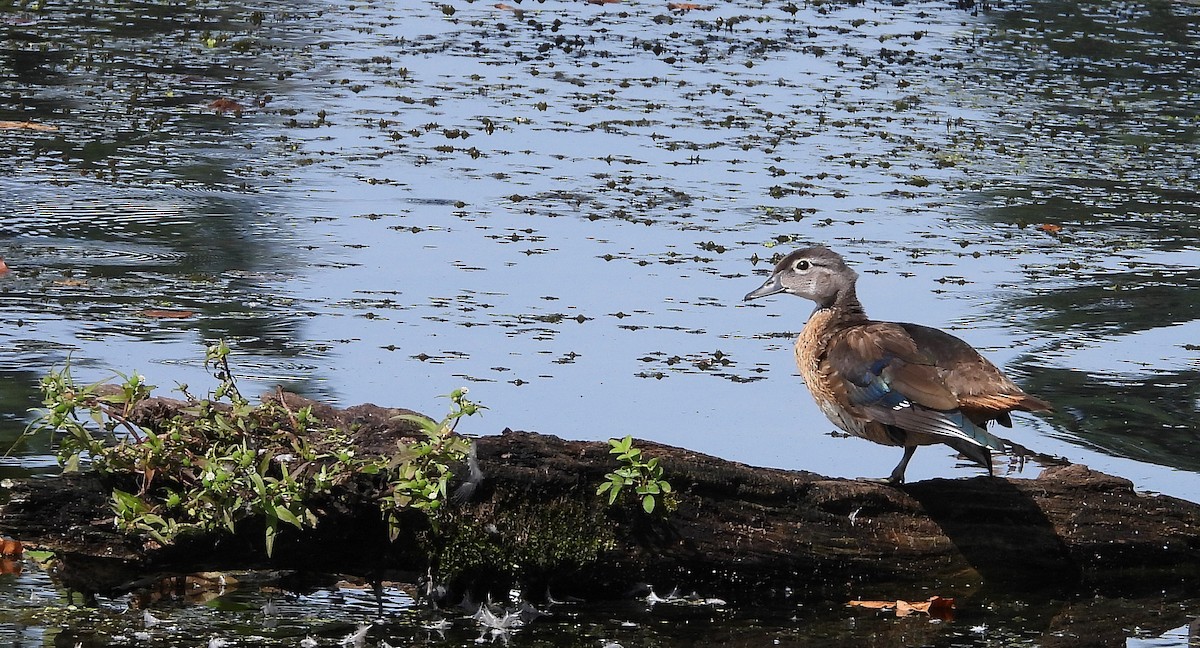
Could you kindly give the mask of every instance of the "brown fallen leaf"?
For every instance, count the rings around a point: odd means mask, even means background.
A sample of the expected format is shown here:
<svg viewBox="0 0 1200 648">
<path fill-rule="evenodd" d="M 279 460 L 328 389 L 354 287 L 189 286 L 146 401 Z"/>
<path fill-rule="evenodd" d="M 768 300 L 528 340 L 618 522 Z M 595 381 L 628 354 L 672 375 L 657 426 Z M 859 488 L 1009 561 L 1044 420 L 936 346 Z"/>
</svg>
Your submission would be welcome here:
<svg viewBox="0 0 1200 648">
<path fill-rule="evenodd" d="M 19 556 L 23 554 L 23 547 L 21 542 L 17 540 L 9 538 L 0 538 L 0 555 L 7 556 Z"/>
<path fill-rule="evenodd" d="M 85 280 L 73 279 L 54 280 L 54 285 L 69 287 L 86 287 L 89 283 Z"/>
<path fill-rule="evenodd" d="M 0 258 L 0 275 L 3 275 L 9 272 L 9 269 L 2 258 Z"/>
<path fill-rule="evenodd" d="M 22 562 L 5 558 L 0 558 L 0 575 L 16 575 L 22 573 Z"/>
<path fill-rule="evenodd" d="M 57 127 L 53 125 L 37 123 L 29 121 L 0 121 L 0 130 L 20 130 L 49 131 L 58 131 Z"/>
<path fill-rule="evenodd" d="M 955 602 L 953 598 L 942 597 L 934 596 L 929 599 L 926 612 L 934 617 L 944 619 L 949 619 L 954 616 Z"/>
<path fill-rule="evenodd" d="M 1058 234 L 1063 229 L 1061 226 L 1053 224 L 1042 224 L 1038 229 L 1044 232 L 1051 234 Z"/>
<path fill-rule="evenodd" d="M 894 609 L 898 617 L 904 617 L 916 613 L 921 613 L 940 618 L 949 618 L 953 616 L 954 604 L 954 599 L 935 596 L 924 602 L 911 603 L 903 600 L 889 601 L 849 601 L 847 606 L 881 610 L 890 610 Z"/>
<path fill-rule="evenodd" d="M 209 103 L 208 107 L 214 110 L 219 114 L 228 112 L 232 112 L 240 115 L 246 109 L 235 100 L 228 98 L 219 98 Z"/>
<path fill-rule="evenodd" d="M 714 8 L 713 5 L 705 5 L 689 2 L 670 2 L 667 6 L 669 10 L 683 11 L 696 10 L 710 10 Z"/>
<path fill-rule="evenodd" d="M 196 315 L 195 311 L 168 309 L 144 309 L 139 313 L 143 316 L 151 318 L 164 319 L 185 319 L 190 318 Z"/>
<path fill-rule="evenodd" d="M 886 610 L 896 607 L 896 602 L 890 601 L 855 600 L 847 603 L 847 607 L 859 607 L 869 609 L 875 609 Z"/>
</svg>

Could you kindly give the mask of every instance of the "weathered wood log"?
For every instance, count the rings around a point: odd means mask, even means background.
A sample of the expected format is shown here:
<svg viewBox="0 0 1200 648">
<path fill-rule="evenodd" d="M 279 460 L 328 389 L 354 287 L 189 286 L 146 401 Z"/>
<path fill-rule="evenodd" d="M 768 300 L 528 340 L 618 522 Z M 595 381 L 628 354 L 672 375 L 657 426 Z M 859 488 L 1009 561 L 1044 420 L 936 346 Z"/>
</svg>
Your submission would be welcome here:
<svg viewBox="0 0 1200 648">
<path fill-rule="evenodd" d="M 1037 479 L 978 478 L 929 480 L 897 487 L 785 470 L 757 468 L 670 446 L 639 442 L 647 456 L 659 457 L 679 499 L 677 508 L 665 515 L 644 513 L 635 503 L 613 507 L 595 493 L 606 473 L 618 467 L 606 444 L 563 440 L 553 436 L 506 430 L 477 440 L 478 461 L 485 477 L 468 499 L 447 508 L 434 525 L 419 511 L 404 518 L 400 538 L 391 543 L 377 507 L 350 494 L 316 506 L 323 518 L 315 530 L 284 530 L 270 559 L 264 552 L 261 526 L 246 525 L 235 534 L 188 536 L 168 546 L 118 533 L 111 519 L 108 483 L 91 473 L 17 483 L 0 512 L 0 530 L 30 545 L 56 551 L 62 583 L 79 591 L 116 592 L 149 573 L 254 568 L 314 570 L 413 580 L 433 573 L 429 587 L 442 594 L 468 589 L 504 591 L 517 584 L 530 595 L 620 597 L 641 583 L 664 591 L 676 586 L 727 599 L 852 597 L 904 586 L 930 588 L 944 596 L 986 587 L 1073 592 L 1185 587 L 1200 573 L 1200 505 L 1169 497 L 1136 493 L 1129 481 L 1076 466 L 1047 468 Z M 322 420 L 349 429 L 364 446 L 386 447 L 409 429 L 391 419 L 397 411 L 368 405 L 343 410 L 322 406 L 315 411 Z M 170 415 L 175 402 L 157 400 L 138 415 L 146 425 Z"/>
</svg>

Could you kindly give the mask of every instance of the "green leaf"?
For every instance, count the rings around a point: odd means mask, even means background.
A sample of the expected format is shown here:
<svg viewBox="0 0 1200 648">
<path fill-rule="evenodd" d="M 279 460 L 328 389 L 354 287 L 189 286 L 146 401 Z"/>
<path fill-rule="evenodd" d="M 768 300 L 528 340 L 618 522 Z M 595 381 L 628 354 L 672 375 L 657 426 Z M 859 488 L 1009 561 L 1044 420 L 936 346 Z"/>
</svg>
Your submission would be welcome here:
<svg viewBox="0 0 1200 648">
<path fill-rule="evenodd" d="M 436 433 L 441 427 L 438 423 L 427 417 L 418 415 L 408 414 L 394 416 L 394 419 L 407 421 L 415 423 L 427 432 L 432 432 Z"/>
<path fill-rule="evenodd" d="M 647 514 L 653 513 L 656 503 L 656 498 L 652 495 L 647 495 L 643 497 L 642 504 L 643 508 Z"/>
<path fill-rule="evenodd" d="M 260 497 L 264 500 L 270 499 L 267 489 L 267 487 L 262 477 L 256 473 L 251 473 L 249 477 Z"/>
<path fill-rule="evenodd" d="M 633 441 L 631 435 L 629 435 L 619 440 L 610 438 L 609 443 L 612 447 L 610 453 L 619 455 L 628 452 L 632 446 Z"/>
<path fill-rule="evenodd" d="M 124 404 L 128 401 L 126 395 L 122 393 L 123 394 L 111 394 L 100 396 L 96 399 L 101 402 L 111 404 Z"/>
<path fill-rule="evenodd" d="M 265 545 L 267 556 L 270 557 L 273 552 L 274 543 L 278 532 L 278 519 L 268 519 L 265 532 Z"/>
<path fill-rule="evenodd" d="M 118 513 L 124 513 L 139 514 L 148 509 L 145 504 L 139 497 L 116 488 L 112 489 L 112 496 L 118 507 Z"/>
<path fill-rule="evenodd" d="M 275 507 L 274 512 L 278 519 L 293 525 L 298 529 L 302 529 L 303 527 L 301 520 L 288 509 L 284 507 L 280 506 L 279 507 Z"/>
<path fill-rule="evenodd" d="M 274 456 L 269 452 L 265 452 L 257 468 L 257 473 L 260 475 L 266 475 L 269 469 L 272 457 Z"/>
<path fill-rule="evenodd" d="M 164 545 L 168 545 L 171 544 L 170 539 L 165 536 L 156 529 L 144 524 L 142 524 L 138 527 L 147 532 L 158 542 Z"/>
<path fill-rule="evenodd" d="M 389 511 L 387 515 L 387 521 L 389 533 L 389 541 L 394 542 L 397 538 L 400 531 L 400 527 L 398 515 L 393 511 Z"/>
</svg>

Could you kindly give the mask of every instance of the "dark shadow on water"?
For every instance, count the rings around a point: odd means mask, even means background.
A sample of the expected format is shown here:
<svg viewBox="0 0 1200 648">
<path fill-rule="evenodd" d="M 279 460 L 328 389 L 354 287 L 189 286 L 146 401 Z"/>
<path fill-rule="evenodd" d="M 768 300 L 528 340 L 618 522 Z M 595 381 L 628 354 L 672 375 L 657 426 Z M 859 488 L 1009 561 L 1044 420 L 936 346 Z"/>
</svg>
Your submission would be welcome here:
<svg viewBox="0 0 1200 648">
<path fill-rule="evenodd" d="M 277 119 L 261 110 L 250 116 L 218 113 L 207 104 L 229 94 L 243 99 L 284 83 L 275 73 L 275 57 L 258 57 L 258 50 L 218 58 L 198 43 L 202 34 L 219 44 L 243 34 L 246 47 L 281 35 L 262 24 L 264 14 L 236 4 L 201 6 L 173 3 L 118 2 L 102 6 L 62 4 L 40 10 L 26 4 L 0 3 L 5 38 L 0 48 L 0 120 L 32 121 L 42 128 L 6 129 L 0 145 L 0 255 L 12 269 L 0 285 L 0 312 L 35 321 L 24 335 L 52 337 L 70 348 L 62 329 L 38 325 L 37 319 L 79 321 L 92 337 L 156 339 L 191 330 L 202 340 L 245 340 L 262 354 L 297 352 L 305 317 L 285 297 L 293 268 L 304 268 L 295 223 L 286 218 L 275 194 L 257 191 L 270 183 L 276 169 L 267 162 Z M 146 308 L 194 312 L 196 317 L 163 320 L 144 316 Z M 267 4 L 255 8 L 305 11 L 295 3 Z M 267 21 L 285 31 L 290 22 Z"/>
</svg>

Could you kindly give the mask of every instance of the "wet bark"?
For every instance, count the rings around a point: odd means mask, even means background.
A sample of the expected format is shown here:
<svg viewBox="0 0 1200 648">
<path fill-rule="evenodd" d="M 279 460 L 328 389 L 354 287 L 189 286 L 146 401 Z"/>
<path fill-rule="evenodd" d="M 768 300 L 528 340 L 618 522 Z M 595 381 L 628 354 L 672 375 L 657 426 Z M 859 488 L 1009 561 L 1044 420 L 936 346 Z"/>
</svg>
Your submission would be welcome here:
<svg viewBox="0 0 1200 648">
<path fill-rule="evenodd" d="M 677 588 L 732 600 L 849 597 L 922 588 L 948 597 L 985 587 L 1072 594 L 1118 588 L 1122 594 L 1185 587 L 1200 571 L 1200 506 L 1174 498 L 1134 492 L 1131 482 L 1077 465 L 1049 468 L 1035 479 L 978 478 L 930 480 L 896 487 L 793 471 L 757 468 L 670 446 L 639 442 L 646 455 L 659 458 L 677 494 L 677 508 L 666 514 L 646 515 L 633 500 L 611 507 L 594 491 L 616 464 L 605 443 L 566 441 L 553 436 L 509 431 L 477 440 L 478 460 L 484 477 L 467 499 L 455 502 L 434 524 L 415 511 L 404 520 L 401 536 L 393 543 L 374 503 L 349 489 L 316 506 L 323 518 L 315 530 L 284 530 L 270 559 L 264 553 L 261 526 L 245 525 L 235 534 L 185 536 L 168 546 L 117 532 L 109 505 L 110 485 L 92 472 L 16 483 L 0 513 L 0 531 L 27 544 L 56 551 L 62 584 L 77 590 L 99 593 L 119 592 L 156 573 L 262 568 L 353 573 L 375 578 L 423 580 L 432 593 L 456 597 L 462 590 L 502 591 L 520 585 L 531 596 L 621 597 L 647 584 L 662 592 Z M 342 410 L 322 406 L 315 411 L 324 421 L 355 430 L 356 442 L 379 449 L 407 431 L 390 418 L 398 411 L 368 405 Z M 156 399 L 137 414 L 145 426 L 172 414 L 178 403 Z"/>
</svg>

